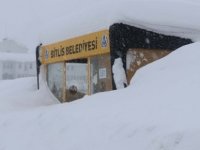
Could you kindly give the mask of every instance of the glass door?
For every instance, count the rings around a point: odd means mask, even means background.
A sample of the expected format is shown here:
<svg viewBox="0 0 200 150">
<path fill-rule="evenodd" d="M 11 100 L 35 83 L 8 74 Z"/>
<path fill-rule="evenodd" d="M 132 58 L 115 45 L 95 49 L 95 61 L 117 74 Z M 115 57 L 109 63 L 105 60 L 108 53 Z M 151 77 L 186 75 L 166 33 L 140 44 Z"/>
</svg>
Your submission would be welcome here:
<svg viewBox="0 0 200 150">
<path fill-rule="evenodd" d="M 65 89 L 65 85 L 64 84 L 65 80 L 64 65 L 65 67 L 64 62 L 60 62 L 62 63 L 49 64 L 47 67 L 47 83 L 49 88 L 54 95 L 60 102 L 64 102 L 65 100 L 65 92 L 64 94 Z"/>
<path fill-rule="evenodd" d="M 70 102 L 71 101 L 81 98 L 85 95 L 87 94 L 88 90 L 88 68 L 87 59 L 78 59 L 80 60 L 75 60 L 67 62 L 66 65 L 66 101 Z"/>
<path fill-rule="evenodd" d="M 92 94 L 100 92 L 112 90 L 112 82 L 111 71 L 110 54 L 107 54 L 103 55 L 90 58 L 90 94 Z"/>
</svg>

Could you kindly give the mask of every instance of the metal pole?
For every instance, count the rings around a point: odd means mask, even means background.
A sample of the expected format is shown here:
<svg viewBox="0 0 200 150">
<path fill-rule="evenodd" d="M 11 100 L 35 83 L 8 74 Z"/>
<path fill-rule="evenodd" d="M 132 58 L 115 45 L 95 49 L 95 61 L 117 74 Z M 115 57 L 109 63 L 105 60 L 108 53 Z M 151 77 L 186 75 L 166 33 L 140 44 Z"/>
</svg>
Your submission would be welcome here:
<svg viewBox="0 0 200 150">
<path fill-rule="evenodd" d="M 39 79 L 40 67 L 41 63 L 39 59 L 39 55 L 40 47 L 43 45 L 41 44 L 37 46 L 36 49 L 36 66 L 37 80 L 37 88 L 39 91 Z"/>
</svg>

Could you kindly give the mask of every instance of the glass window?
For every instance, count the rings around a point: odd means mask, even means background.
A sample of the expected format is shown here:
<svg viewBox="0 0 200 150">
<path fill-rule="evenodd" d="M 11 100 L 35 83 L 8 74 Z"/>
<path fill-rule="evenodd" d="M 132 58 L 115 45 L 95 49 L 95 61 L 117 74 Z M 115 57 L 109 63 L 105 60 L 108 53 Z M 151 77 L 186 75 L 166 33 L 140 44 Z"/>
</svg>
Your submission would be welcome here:
<svg viewBox="0 0 200 150">
<path fill-rule="evenodd" d="M 72 101 L 81 98 L 85 95 L 88 94 L 88 68 L 87 59 L 78 59 L 80 60 L 75 60 L 67 62 L 66 65 L 66 101 Z"/>
<path fill-rule="evenodd" d="M 93 57 L 90 60 L 90 93 L 92 94 L 100 92 L 112 90 L 112 84 L 111 69 L 110 58 L 110 54 L 106 54 L 104 55 Z"/>
<path fill-rule="evenodd" d="M 65 83 L 64 70 L 65 70 L 64 67 L 64 63 L 57 63 L 53 64 L 49 64 L 47 67 L 47 83 L 50 89 L 55 96 L 59 100 L 62 102 L 65 100 L 65 95 L 64 91 L 65 87 L 63 83 Z"/>
<path fill-rule="evenodd" d="M 32 69 L 33 67 L 32 63 L 31 62 L 29 68 Z"/>
<path fill-rule="evenodd" d="M 28 69 L 27 64 L 24 64 L 24 71 L 27 71 Z"/>
<path fill-rule="evenodd" d="M 85 96 L 86 95 L 88 95 L 100 92 L 112 90 L 112 84 L 110 54 L 105 54 L 107 55 L 97 56 L 90 58 L 78 59 L 65 62 L 61 63 L 49 64 L 47 67 L 47 82 L 50 89 L 55 96 L 57 98 L 62 102 L 66 101 L 67 102 L 68 102 L 79 99 Z"/>
<path fill-rule="evenodd" d="M 19 66 L 19 68 L 20 70 L 22 66 L 20 62 L 18 66 Z"/>
</svg>

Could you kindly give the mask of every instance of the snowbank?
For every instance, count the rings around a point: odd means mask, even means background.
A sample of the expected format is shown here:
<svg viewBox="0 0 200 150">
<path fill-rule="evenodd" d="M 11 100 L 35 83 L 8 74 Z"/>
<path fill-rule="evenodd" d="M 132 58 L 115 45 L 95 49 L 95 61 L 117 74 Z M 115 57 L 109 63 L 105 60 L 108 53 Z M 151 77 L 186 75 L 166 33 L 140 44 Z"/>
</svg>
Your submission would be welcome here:
<svg viewBox="0 0 200 150">
<path fill-rule="evenodd" d="M 199 140 L 200 136 L 200 122 L 198 119 L 200 101 L 199 103 L 200 95 L 198 89 L 200 89 L 200 72 L 199 68 L 200 60 L 199 58 L 200 54 L 200 42 L 180 48 L 166 57 L 147 66 L 139 70 L 131 81 L 132 85 L 125 89 L 114 91 L 101 93 L 91 96 L 87 96 L 81 100 L 70 103 L 61 104 L 38 108 L 33 110 L 12 113 L 0 115 L 0 148 L 7 150 L 15 149 L 26 150 L 44 149 L 59 150 L 73 149 L 92 150 L 109 150 L 111 149 L 120 150 L 124 149 L 129 150 L 135 149 L 144 150 L 158 150 L 162 149 L 167 150 L 196 150 L 200 148 Z M 36 94 L 33 87 L 29 87 L 28 91 L 34 95 Z"/>
<path fill-rule="evenodd" d="M 55 102 L 49 94 L 45 85 L 45 83 L 43 83 L 42 82 L 40 91 L 37 90 L 37 88 L 36 81 L 37 83 L 36 77 L 26 77 L 28 78 L 23 78 L 12 80 L 0 80 L 0 114 L 3 113 L 13 112 L 18 111 L 29 110 L 32 108 L 50 105 L 51 104 L 55 104 Z"/>
</svg>

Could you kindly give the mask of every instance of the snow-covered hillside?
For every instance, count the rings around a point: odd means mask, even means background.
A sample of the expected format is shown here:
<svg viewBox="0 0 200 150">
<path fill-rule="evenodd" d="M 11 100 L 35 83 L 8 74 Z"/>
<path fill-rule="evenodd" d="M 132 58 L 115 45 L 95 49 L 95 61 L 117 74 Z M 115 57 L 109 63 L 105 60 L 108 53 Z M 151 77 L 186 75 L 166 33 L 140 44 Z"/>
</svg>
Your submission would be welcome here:
<svg viewBox="0 0 200 150">
<path fill-rule="evenodd" d="M 96 150 L 107 150 L 114 149 L 119 150 L 123 149 L 130 150 L 134 149 L 145 150 L 189 150 L 198 150 L 200 147 L 199 141 L 200 135 L 200 122 L 198 118 L 200 102 L 199 103 L 200 95 L 198 89 L 200 89 L 200 73 L 199 66 L 200 62 L 199 58 L 200 54 L 200 42 L 180 48 L 166 57 L 143 68 L 138 71 L 132 81 L 132 83 L 128 88 L 121 90 L 96 94 L 92 96 L 86 96 L 81 100 L 70 103 L 60 104 L 26 110 L 23 109 L 31 105 L 35 107 L 37 103 L 48 104 L 53 104 L 44 87 L 39 91 L 35 91 L 36 87 L 34 79 L 22 79 L 13 81 L 16 83 L 24 83 L 26 90 L 20 86 L 18 88 L 16 84 L 12 84 L 12 90 L 7 89 L 12 82 L 3 82 L 4 86 L 4 91 L 0 96 L 6 101 L 1 100 L 1 109 L 11 109 L 7 106 L 12 106 L 12 112 L 0 114 L 0 148 L 6 150 L 18 149 L 23 150 L 29 149 L 30 150 L 40 149 L 63 150 L 69 149 Z M 18 102 L 12 100 L 7 98 L 8 92 L 12 94 Z M 15 112 L 21 108 L 24 111 Z M 24 96 L 20 94 L 22 89 Z M 41 99 L 40 103 L 35 99 Z M 26 83 L 32 85 L 27 86 Z"/>
</svg>

